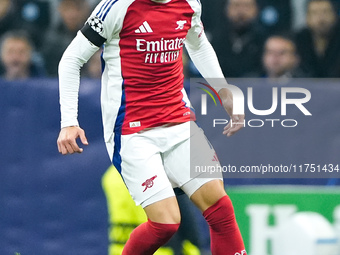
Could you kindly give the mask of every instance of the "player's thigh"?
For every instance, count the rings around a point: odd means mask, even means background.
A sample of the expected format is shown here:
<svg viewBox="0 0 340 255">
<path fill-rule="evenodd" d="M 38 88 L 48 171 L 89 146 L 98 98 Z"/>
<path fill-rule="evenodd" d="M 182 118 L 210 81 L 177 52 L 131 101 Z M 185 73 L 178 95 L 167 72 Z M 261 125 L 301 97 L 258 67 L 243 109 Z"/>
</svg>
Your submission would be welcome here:
<svg viewBox="0 0 340 255">
<path fill-rule="evenodd" d="M 222 172 L 214 171 L 198 171 L 204 169 L 221 169 L 219 160 L 213 147 L 205 136 L 203 130 L 197 127 L 193 127 L 192 130 L 194 130 L 191 140 L 191 171 L 196 177 L 184 185 L 183 189 L 189 189 L 195 192 L 189 193 L 191 194 L 190 198 L 194 203 L 202 212 L 217 202 L 221 198 L 226 195 L 225 189 L 224 188 Z M 196 190 L 191 187 L 196 187 L 199 186 Z"/>
<path fill-rule="evenodd" d="M 213 177 L 206 173 L 195 171 L 196 165 L 201 166 L 218 166 L 220 165 L 216 156 L 214 149 L 208 141 L 203 132 L 195 123 L 192 123 L 191 130 L 190 139 L 185 140 L 175 146 L 164 154 L 163 159 L 166 172 L 174 187 L 179 187 L 190 197 L 200 188 L 204 185 L 209 183 L 218 179 L 219 184 L 222 180 L 222 173 L 215 173 Z M 216 193 L 220 195 L 220 192 Z"/>
<path fill-rule="evenodd" d="M 181 219 L 180 212 L 176 197 L 171 197 L 164 199 L 151 204 L 145 207 L 144 208 L 144 212 L 145 211 L 148 218 L 149 219 L 154 222 L 170 224 L 175 224 L 180 223 Z"/>
<path fill-rule="evenodd" d="M 163 163 L 159 150 L 151 141 L 151 140 L 137 134 L 122 136 L 121 141 L 121 149 L 120 153 L 121 161 L 121 174 L 130 194 L 137 205 L 141 204 L 144 207 L 170 197 L 174 197 L 174 193 L 172 187 L 164 170 Z"/>
</svg>

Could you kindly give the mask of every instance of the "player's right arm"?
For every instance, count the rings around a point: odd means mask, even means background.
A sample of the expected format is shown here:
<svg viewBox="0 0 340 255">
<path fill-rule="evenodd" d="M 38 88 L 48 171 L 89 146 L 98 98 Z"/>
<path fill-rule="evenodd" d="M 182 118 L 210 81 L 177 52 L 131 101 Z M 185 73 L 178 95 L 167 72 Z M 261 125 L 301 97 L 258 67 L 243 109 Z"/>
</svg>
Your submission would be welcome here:
<svg viewBox="0 0 340 255">
<path fill-rule="evenodd" d="M 80 69 L 99 48 L 88 41 L 86 37 L 79 31 L 77 35 L 65 51 L 59 64 L 59 92 L 61 116 L 61 130 L 57 142 L 59 152 L 63 154 L 63 155 L 76 153 L 80 153 L 84 150 L 77 145 L 76 140 L 79 136 L 84 145 L 88 144 L 84 131 L 79 127 L 78 120 L 78 95 L 80 83 Z"/>
<path fill-rule="evenodd" d="M 90 58 L 104 43 L 112 38 L 116 33 L 117 28 L 116 24 L 119 17 L 120 6 L 114 2 L 102 0 L 94 10 L 82 29 L 77 34 L 77 35 L 65 51 L 59 65 L 59 87 L 60 99 L 61 121 L 61 130 L 57 142 L 59 152 L 63 154 L 81 153 L 83 150 L 76 144 L 76 139 L 79 137 L 83 144 L 87 146 L 87 140 L 83 129 L 79 128 L 78 117 L 78 97 L 80 81 L 80 69 Z"/>
<path fill-rule="evenodd" d="M 76 153 L 80 153 L 84 150 L 79 147 L 76 141 L 79 137 L 84 146 L 88 144 L 84 130 L 79 127 L 78 118 L 78 97 L 80 82 L 80 69 L 100 47 L 105 42 L 107 37 L 111 32 L 110 26 L 106 25 L 112 21 L 109 18 L 107 23 L 102 22 L 96 15 L 107 15 L 106 9 L 107 5 L 105 5 L 107 1 L 101 1 L 90 16 L 82 30 L 77 33 L 77 35 L 65 51 L 59 64 L 59 68 L 58 72 L 59 76 L 59 92 L 60 100 L 61 122 L 61 128 L 57 142 L 59 152 L 64 155 Z"/>
</svg>

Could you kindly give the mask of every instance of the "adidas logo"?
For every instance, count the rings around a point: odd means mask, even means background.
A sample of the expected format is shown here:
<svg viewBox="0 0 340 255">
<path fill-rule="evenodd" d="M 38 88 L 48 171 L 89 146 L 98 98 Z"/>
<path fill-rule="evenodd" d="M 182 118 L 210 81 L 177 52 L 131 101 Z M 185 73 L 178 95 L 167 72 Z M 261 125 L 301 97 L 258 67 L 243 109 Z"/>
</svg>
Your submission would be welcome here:
<svg viewBox="0 0 340 255">
<path fill-rule="evenodd" d="M 144 21 L 142 25 L 140 26 L 139 27 L 139 28 L 135 30 L 135 33 L 152 33 L 153 31 L 147 21 Z"/>
<path fill-rule="evenodd" d="M 129 124 L 130 128 L 139 127 L 141 126 L 141 122 L 139 121 L 135 121 L 137 122 L 130 122 Z"/>
<path fill-rule="evenodd" d="M 215 155 L 213 157 L 212 161 L 219 162 L 218 158 L 217 157 L 216 152 Z"/>
</svg>

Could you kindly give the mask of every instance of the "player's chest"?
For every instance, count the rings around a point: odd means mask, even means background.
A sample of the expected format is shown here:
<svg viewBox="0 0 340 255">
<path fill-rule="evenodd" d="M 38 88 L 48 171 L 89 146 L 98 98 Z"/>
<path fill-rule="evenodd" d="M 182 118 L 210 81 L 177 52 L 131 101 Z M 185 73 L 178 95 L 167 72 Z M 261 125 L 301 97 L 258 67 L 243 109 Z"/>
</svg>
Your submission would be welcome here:
<svg viewBox="0 0 340 255">
<path fill-rule="evenodd" d="M 161 4 L 149 3 L 152 1 L 148 0 L 149 4 L 144 4 L 147 3 L 143 0 L 141 1 L 137 1 L 129 7 L 125 16 L 120 36 L 121 39 L 128 39 L 134 41 L 140 39 L 151 41 L 156 41 L 170 39 L 176 40 L 176 38 L 181 39 L 186 37 L 187 33 L 191 26 L 193 11 L 186 1 L 174 1 L 170 4 L 165 5 Z"/>
</svg>

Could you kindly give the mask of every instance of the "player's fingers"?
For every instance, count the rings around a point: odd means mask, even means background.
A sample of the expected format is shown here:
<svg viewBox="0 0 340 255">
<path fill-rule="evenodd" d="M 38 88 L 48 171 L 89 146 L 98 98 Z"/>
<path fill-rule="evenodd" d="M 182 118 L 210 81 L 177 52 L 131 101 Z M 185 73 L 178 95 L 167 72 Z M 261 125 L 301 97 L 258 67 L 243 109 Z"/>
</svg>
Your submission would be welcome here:
<svg viewBox="0 0 340 255">
<path fill-rule="evenodd" d="M 68 153 L 68 151 L 66 147 L 67 146 L 61 145 L 61 149 L 60 153 L 63 155 L 67 155 Z"/>
<path fill-rule="evenodd" d="M 244 127 L 244 125 L 243 121 L 240 121 L 242 119 L 240 119 L 239 118 L 239 122 L 232 127 L 230 131 L 231 135 L 237 132 Z"/>
<path fill-rule="evenodd" d="M 60 153 L 62 153 L 61 145 L 60 144 L 59 140 L 57 140 L 57 145 L 59 154 Z"/>
<path fill-rule="evenodd" d="M 233 125 L 233 129 L 232 127 L 226 135 L 228 136 L 228 137 L 233 135 L 241 129 L 242 129 L 243 126 L 242 126 L 238 124 L 234 126 Z"/>
<path fill-rule="evenodd" d="M 57 141 L 58 149 L 59 153 L 64 154 L 62 155 L 66 155 L 68 152 L 66 147 L 63 142 L 60 138 L 60 136 Z"/>
<path fill-rule="evenodd" d="M 235 133 L 234 128 L 229 128 L 231 129 L 228 129 L 224 131 L 223 130 L 223 134 L 228 136 L 228 137 L 234 134 Z"/>
<path fill-rule="evenodd" d="M 79 136 L 81 141 L 84 145 L 88 145 L 88 142 L 86 137 L 85 134 L 84 130 L 82 130 L 79 132 Z"/>
<path fill-rule="evenodd" d="M 224 131 L 229 130 L 231 127 L 231 122 L 230 122 L 224 127 Z"/>
<path fill-rule="evenodd" d="M 227 137 L 231 136 L 237 132 L 241 129 L 243 128 L 244 124 L 244 115 L 233 115 L 232 119 L 224 129 L 223 134 L 229 136 Z"/>
<path fill-rule="evenodd" d="M 225 126 L 223 132 L 224 136 L 225 135 L 230 131 L 231 127 L 231 122 L 229 122 L 228 125 Z"/>
<path fill-rule="evenodd" d="M 66 155 L 67 154 L 72 154 L 76 152 L 73 147 L 70 143 L 65 143 L 65 147 L 67 151 Z"/>
<path fill-rule="evenodd" d="M 232 120 L 230 120 L 228 124 L 224 127 L 224 129 L 222 133 L 224 134 L 222 135 L 227 135 L 233 127 L 233 125 L 234 125 Z"/>
<path fill-rule="evenodd" d="M 235 117 L 234 116 L 224 128 L 223 134 L 227 134 L 230 130 L 235 124 L 234 125 L 235 121 Z"/>
<path fill-rule="evenodd" d="M 82 153 L 83 151 L 84 150 L 77 145 L 79 144 L 77 144 L 75 139 L 71 141 L 70 140 L 69 144 L 73 152 L 71 153 Z"/>
</svg>

